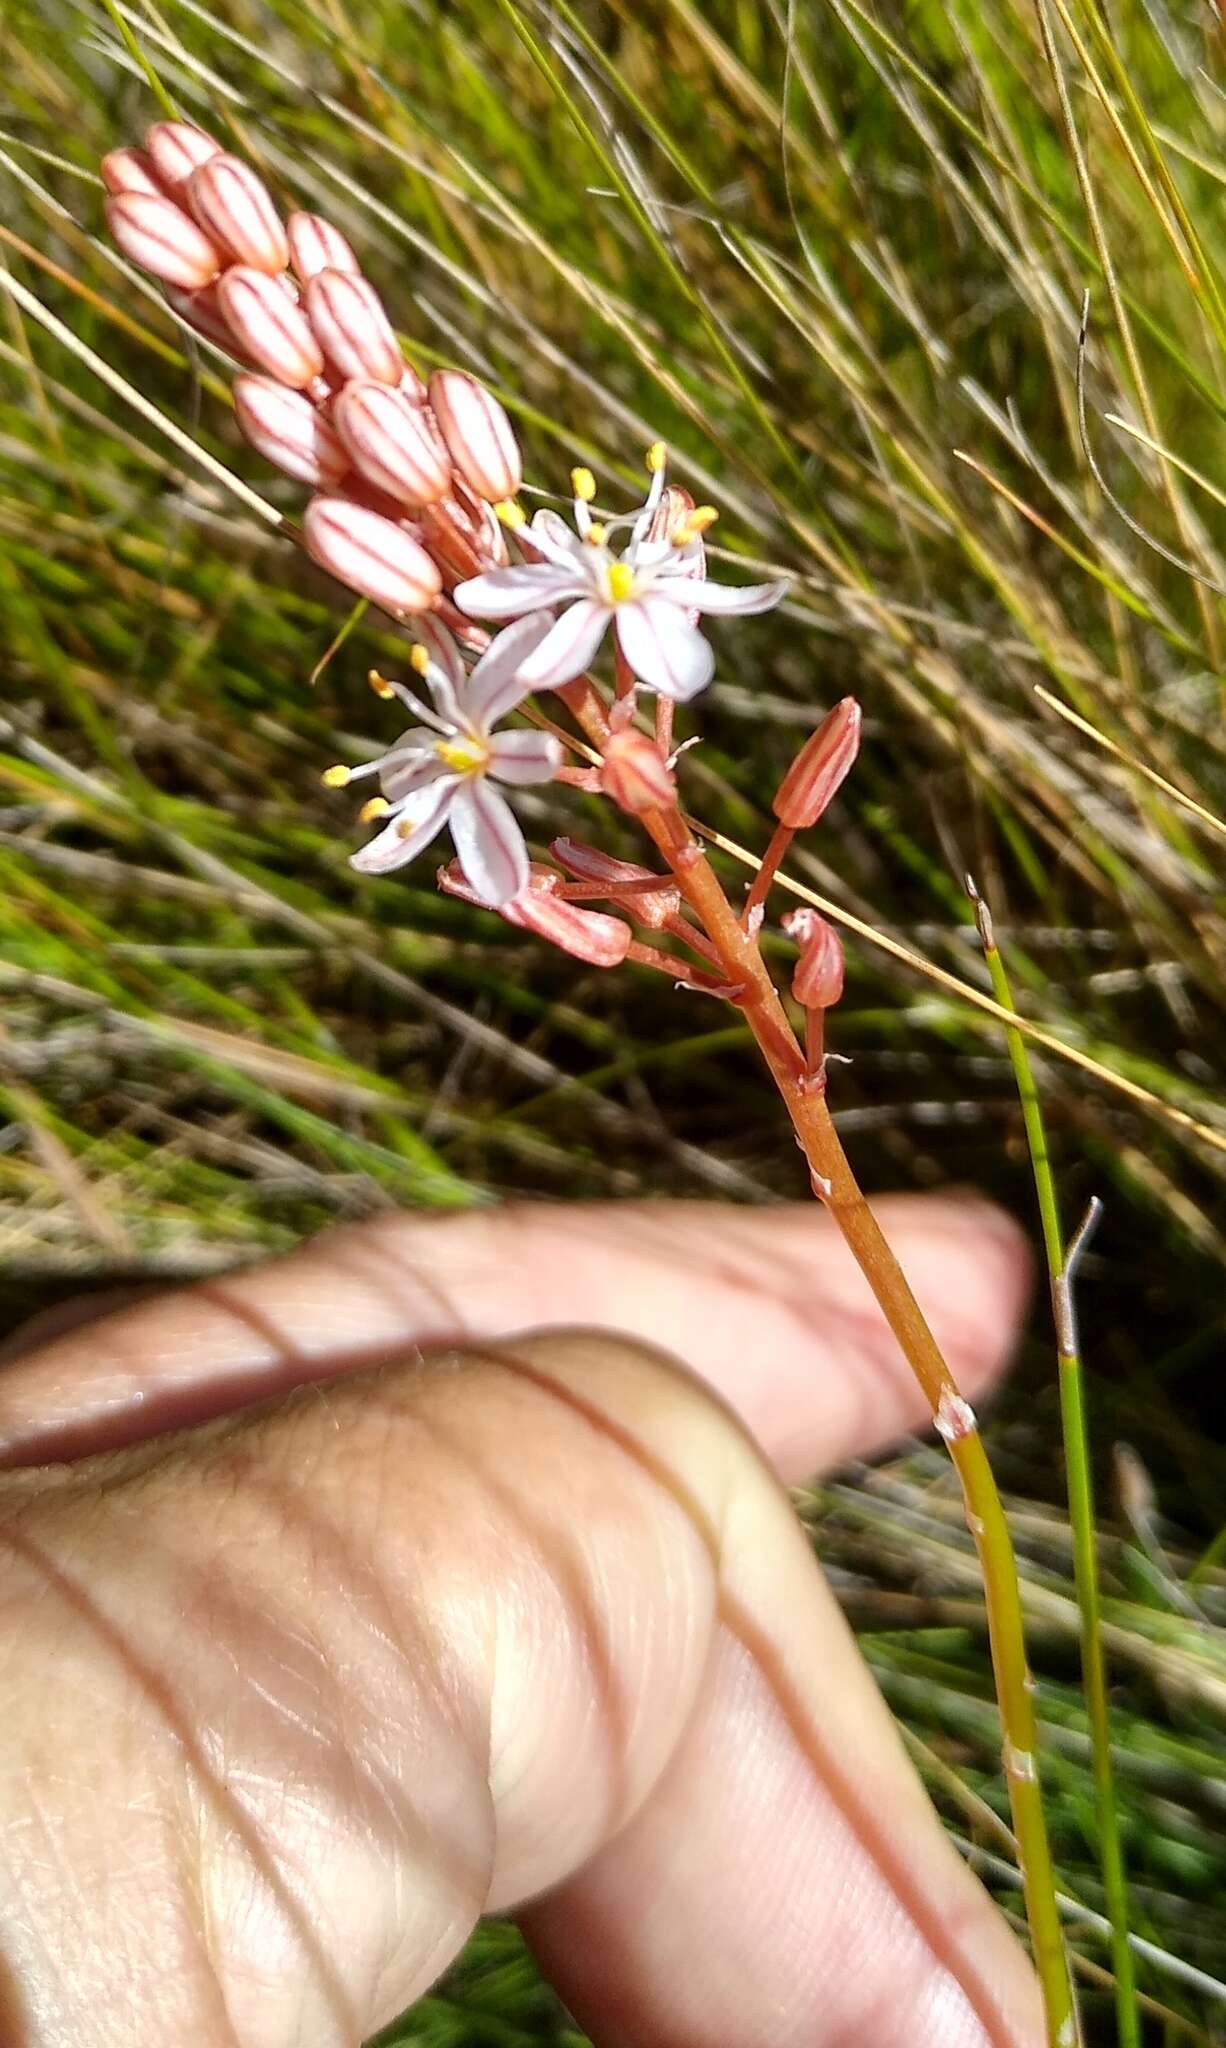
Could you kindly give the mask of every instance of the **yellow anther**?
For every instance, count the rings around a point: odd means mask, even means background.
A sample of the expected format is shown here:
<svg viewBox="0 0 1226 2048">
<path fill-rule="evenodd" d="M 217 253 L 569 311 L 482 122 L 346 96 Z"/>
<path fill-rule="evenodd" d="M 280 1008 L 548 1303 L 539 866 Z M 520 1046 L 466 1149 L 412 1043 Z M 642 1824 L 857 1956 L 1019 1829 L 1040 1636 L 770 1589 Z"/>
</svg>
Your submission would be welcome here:
<svg viewBox="0 0 1226 2048">
<path fill-rule="evenodd" d="M 596 495 L 596 481 L 593 473 L 588 467 L 577 467 L 571 470 L 571 481 L 574 497 L 584 503 L 591 503 Z"/>
<path fill-rule="evenodd" d="M 664 469 L 667 461 L 667 445 L 662 441 L 656 441 L 646 451 L 645 462 L 647 470 L 650 474 L 655 474 Z"/>
<path fill-rule="evenodd" d="M 367 679 L 369 686 L 378 697 L 385 699 L 392 699 L 395 693 L 392 684 L 376 669 L 370 669 Z"/>
<path fill-rule="evenodd" d="M 471 774 L 482 770 L 488 759 L 488 750 L 475 741 L 464 737 L 458 737 L 453 740 L 441 740 L 437 742 L 435 750 L 439 759 L 456 774 Z"/>
<path fill-rule="evenodd" d="M 516 499 L 505 499 L 496 503 L 493 509 L 500 522 L 511 531 L 521 530 L 527 523 L 527 514 Z"/>
<path fill-rule="evenodd" d="M 411 649 L 409 657 L 410 665 L 418 675 L 425 676 L 431 664 L 431 653 L 428 647 L 422 643 L 415 643 Z"/>
<path fill-rule="evenodd" d="M 359 823 L 369 823 L 387 814 L 391 807 L 387 799 L 377 796 L 369 800 L 363 805 L 358 814 Z"/>
<path fill-rule="evenodd" d="M 607 574 L 610 600 L 615 604 L 630 598 L 634 588 L 634 572 L 632 566 L 627 563 L 618 561 L 610 565 Z"/>
<path fill-rule="evenodd" d="M 351 770 L 343 764 L 336 764 L 325 770 L 321 777 L 322 785 L 328 788 L 336 789 L 345 787 L 351 781 Z"/>
<path fill-rule="evenodd" d="M 593 546 L 602 546 L 607 538 L 607 530 L 604 524 L 593 520 L 588 528 L 585 538 L 588 543 Z"/>
<path fill-rule="evenodd" d="M 678 530 L 687 539 L 695 538 L 710 528 L 719 517 L 718 509 L 710 505 L 702 505 L 695 508 L 683 517 Z"/>
</svg>

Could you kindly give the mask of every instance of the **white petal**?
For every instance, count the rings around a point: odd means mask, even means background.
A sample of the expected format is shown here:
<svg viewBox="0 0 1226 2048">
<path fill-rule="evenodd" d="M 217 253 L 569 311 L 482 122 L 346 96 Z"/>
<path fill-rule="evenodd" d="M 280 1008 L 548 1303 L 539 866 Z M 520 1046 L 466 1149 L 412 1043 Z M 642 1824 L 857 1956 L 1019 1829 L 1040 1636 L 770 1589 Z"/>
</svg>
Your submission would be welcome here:
<svg viewBox="0 0 1226 2048">
<path fill-rule="evenodd" d="M 575 534 L 562 517 L 550 508 L 541 508 L 533 517 L 529 530 L 532 539 L 549 562 L 564 566 L 571 572 L 578 568 L 580 575 L 586 575 L 593 550 Z"/>
<path fill-rule="evenodd" d="M 671 603 L 662 601 L 663 593 L 656 587 L 640 599 L 618 607 L 617 634 L 628 665 L 642 684 L 678 701 L 685 701 L 707 686 L 714 672 L 714 654 L 705 639 Z"/>
<path fill-rule="evenodd" d="M 429 613 L 423 613 L 414 623 L 413 629 L 417 636 L 428 648 L 433 659 L 445 673 L 453 689 L 460 690 L 464 680 L 465 670 L 459 646 L 451 632 Z"/>
<path fill-rule="evenodd" d="M 391 802 L 398 803 L 418 786 L 435 781 L 447 771 L 436 751 L 436 735 L 426 728 L 413 728 L 401 736 L 379 763 L 379 780 L 384 796 Z"/>
<path fill-rule="evenodd" d="M 454 592 L 455 603 L 472 617 L 497 618 L 514 618 L 555 604 L 570 596 L 580 596 L 586 587 L 573 572 L 550 563 L 518 565 L 488 572 L 459 584 Z"/>
<path fill-rule="evenodd" d="M 460 693 L 460 701 L 464 715 L 479 730 L 486 732 L 529 693 L 530 686 L 521 684 L 518 674 L 522 663 L 544 640 L 554 623 L 552 612 L 538 612 L 514 622 L 499 633 L 477 663 Z"/>
<path fill-rule="evenodd" d="M 728 585 L 677 574 L 658 577 L 652 584 L 652 594 L 691 610 L 729 615 L 748 615 L 769 611 L 786 596 L 789 586 L 786 582 L 740 586 Z"/>
<path fill-rule="evenodd" d="M 374 874 L 388 873 L 411 860 L 431 842 L 443 825 L 456 797 L 458 778 L 448 775 L 412 791 L 398 808 L 396 818 L 364 848 L 351 857 L 350 865 L 360 872 Z"/>
<path fill-rule="evenodd" d="M 491 743 L 489 772 L 502 782 L 523 785 L 551 782 L 562 763 L 564 750 L 561 744 L 554 736 L 531 729 L 517 729 L 497 735 Z"/>
<path fill-rule="evenodd" d="M 520 666 L 519 679 L 526 694 L 532 690 L 558 687 L 583 673 L 598 649 L 611 615 L 610 607 L 591 599 L 582 599 L 568 607 L 537 648 Z"/>
<path fill-rule="evenodd" d="M 457 791 L 451 807 L 450 827 L 464 877 L 475 892 L 490 908 L 498 908 L 512 900 L 528 886 L 530 871 L 525 839 L 508 803 L 479 777 L 472 777 Z"/>
</svg>

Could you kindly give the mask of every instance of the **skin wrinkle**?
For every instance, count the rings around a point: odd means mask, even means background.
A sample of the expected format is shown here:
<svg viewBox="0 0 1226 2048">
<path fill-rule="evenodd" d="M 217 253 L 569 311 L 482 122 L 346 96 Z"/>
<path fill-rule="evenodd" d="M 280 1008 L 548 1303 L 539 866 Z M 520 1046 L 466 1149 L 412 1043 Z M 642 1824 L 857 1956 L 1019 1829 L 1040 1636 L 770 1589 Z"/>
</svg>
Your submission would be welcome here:
<svg viewBox="0 0 1226 2048">
<path fill-rule="evenodd" d="M 988 1987 L 978 1978 L 968 1985 L 963 1969 L 970 1973 L 965 1957 L 952 1951 L 949 1926 L 901 1864 L 862 1796 L 817 1739 L 777 1651 L 748 1611 L 730 1599 L 724 1587 L 725 1528 L 711 1517 L 673 1468 L 600 1408 L 522 1358 L 504 1355 L 504 1361 L 534 1386 L 584 1420 L 592 1430 L 610 1439 L 681 1508 L 707 1550 L 722 1590 L 718 1606 L 719 1620 L 760 1669 L 792 1736 L 847 1825 L 865 1847 L 883 1883 L 921 1935 L 933 1958 L 963 1989 L 988 2042 L 996 2048 L 1010 2048 L 1009 2033 Z M 731 1410 L 722 1411 L 757 1461 L 757 1454 Z M 668 1373 L 679 1373 L 673 1362 L 657 1353 L 657 1361 Z"/>
</svg>

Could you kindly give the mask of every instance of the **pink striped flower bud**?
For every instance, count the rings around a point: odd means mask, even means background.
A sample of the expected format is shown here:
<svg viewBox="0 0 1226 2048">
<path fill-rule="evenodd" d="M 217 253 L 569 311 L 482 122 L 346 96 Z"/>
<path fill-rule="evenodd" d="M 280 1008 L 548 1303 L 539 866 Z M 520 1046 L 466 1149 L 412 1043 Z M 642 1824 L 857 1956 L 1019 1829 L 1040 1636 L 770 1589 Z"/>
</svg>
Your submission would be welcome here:
<svg viewBox="0 0 1226 2048">
<path fill-rule="evenodd" d="M 601 771 L 601 787 L 626 813 L 637 814 L 671 806 L 676 800 L 676 783 L 657 746 L 646 734 L 634 729 L 626 729 L 613 735 L 606 744 Z"/>
<path fill-rule="evenodd" d="M 239 347 L 223 314 L 218 300 L 216 282 L 191 293 L 169 285 L 164 286 L 164 296 L 173 310 L 197 332 L 227 354 L 232 359 L 244 363 L 250 359 Z"/>
<path fill-rule="evenodd" d="M 680 912 L 680 892 L 675 884 L 644 867 L 617 859 L 585 843 L 568 838 L 558 838 L 552 844 L 550 851 L 569 875 L 602 891 L 643 925 L 657 930 L 664 927 Z"/>
<path fill-rule="evenodd" d="M 860 747 L 862 712 L 856 699 L 848 696 L 837 704 L 798 753 L 780 785 L 773 801 L 774 813 L 783 825 L 794 830 L 809 828 L 820 818 L 853 766 Z"/>
<path fill-rule="evenodd" d="M 112 195 L 128 192 L 142 193 L 147 196 L 166 197 L 165 190 L 157 178 L 152 160 L 145 152 L 135 148 L 125 147 L 110 152 L 101 159 L 100 172 L 106 191 Z"/>
<path fill-rule="evenodd" d="M 311 500 L 304 516 L 304 543 L 313 560 L 343 583 L 396 617 L 430 609 L 442 588 L 439 569 L 417 540 L 397 523 L 344 497 L 320 496 Z"/>
<path fill-rule="evenodd" d="M 106 199 L 105 212 L 110 231 L 122 254 L 162 282 L 190 291 L 211 282 L 221 268 L 223 257 L 191 218 L 173 201 L 165 197 L 130 191 Z"/>
<path fill-rule="evenodd" d="M 370 381 L 350 381 L 334 402 L 333 417 L 338 433 L 354 464 L 368 482 L 409 506 L 422 507 L 446 497 L 452 480 L 449 458 L 428 414 L 388 385 Z"/>
<path fill-rule="evenodd" d="M 217 283 L 218 300 L 227 323 L 244 351 L 258 366 L 291 388 L 302 389 L 323 372 L 323 357 L 306 315 L 288 297 L 279 280 L 247 266 L 236 266 L 226 270 Z"/>
<path fill-rule="evenodd" d="M 522 479 L 520 451 L 506 410 L 476 379 L 461 371 L 435 371 L 429 376 L 428 399 L 455 467 L 477 495 L 491 504 L 515 497 Z"/>
<path fill-rule="evenodd" d="M 295 211 L 288 218 L 286 229 L 292 267 L 300 282 L 304 285 L 324 268 L 355 275 L 360 274 L 360 264 L 346 238 L 322 216 Z"/>
<path fill-rule="evenodd" d="M 270 377 L 243 375 L 234 380 L 235 416 L 245 437 L 259 453 L 290 476 L 312 487 L 335 487 L 350 468 L 348 454 L 325 417 L 301 391 L 290 389 Z"/>
<path fill-rule="evenodd" d="M 200 227 L 237 262 L 274 277 L 283 271 L 289 262 L 289 242 L 270 193 L 255 172 L 243 160 L 220 151 L 198 166 L 186 183 L 185 198 Z"/>
<path fill-rule="evenodd" d="M 806 1009 L 825 1010 L 839 1001 L 844 989 L 844 953 L 840 939 L 833 926 L 811 908 L 803 907 L 787 913 L 781 921 L 783 928 L 801 949 L 794 972 L 791 994 Z"/>
<path fill-rule="evenodd" d="M 155 124 L 147 132 L 145 142 L 157 176 L 167 190 L 177 193 L 185 184 L 197 167 L 221 151 L 221 144 L 191 124 L 168 121 Z"/>
<path fill-rule="evenodd" d="M 315 336 L 331 364 L 346 379 L 368 379 L 394 387 L 399 386 L 405 365 L 392 328 L 376 291 L 364 277 L 330 268 L 316 272 L 305 285 L 305 305 Z"/>
<path fill-rule="evenodd" d="M 625 959 L 633 934 L 622 920 L 565 901 L 556 895 L 560 877 L 542 864 L 532 863 L 528 888 L 506 905 L 499 906 L 499 914 L 514 927 L 527 930 L 584 963 L 603 968 L 615 967 Z M 483 902 L 467 882 L 457 861 L 438 871 L 438 886 L 443 892 L 475 905 Z"/>
</svg>

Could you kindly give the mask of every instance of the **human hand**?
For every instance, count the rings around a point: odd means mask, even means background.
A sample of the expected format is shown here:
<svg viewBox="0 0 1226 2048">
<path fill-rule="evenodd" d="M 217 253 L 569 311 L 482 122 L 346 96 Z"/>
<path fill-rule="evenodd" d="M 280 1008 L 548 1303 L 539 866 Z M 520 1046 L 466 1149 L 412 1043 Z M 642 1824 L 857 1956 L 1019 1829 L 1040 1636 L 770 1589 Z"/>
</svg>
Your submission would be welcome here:
<svg viewBox="0 0 1226 2048">
<path fill-rule="evenodd" d="M 942 1833 L 783 1494 L 715 1388 L 787 1479 L 879 1446 L 923 1419 L 914 1387 L 850 1260 L 819 1210 L 628 1205 L 579 1209 L 513 1208 L 443 1219 L 398 1217 L 335 1233 L 285 1260 L 147 1300 L 19 1351 L 0 1377 L 0 1753 L 0 2039 L 6 2048 L 350 2048 L 426 1991 L 486 1909 L 516 1913 L 559 1992 L 602 2047 L 1038 2048 L 1043 2029 L 1028 1963 Z M 1026 1285 L 1026 1252 L 1006 1219 L 977 1203 L 902 1198 L 879 1205 L 892 1239 L 968 1395 L 990 1383 L 1014 1332 Z"/>
</svg>

